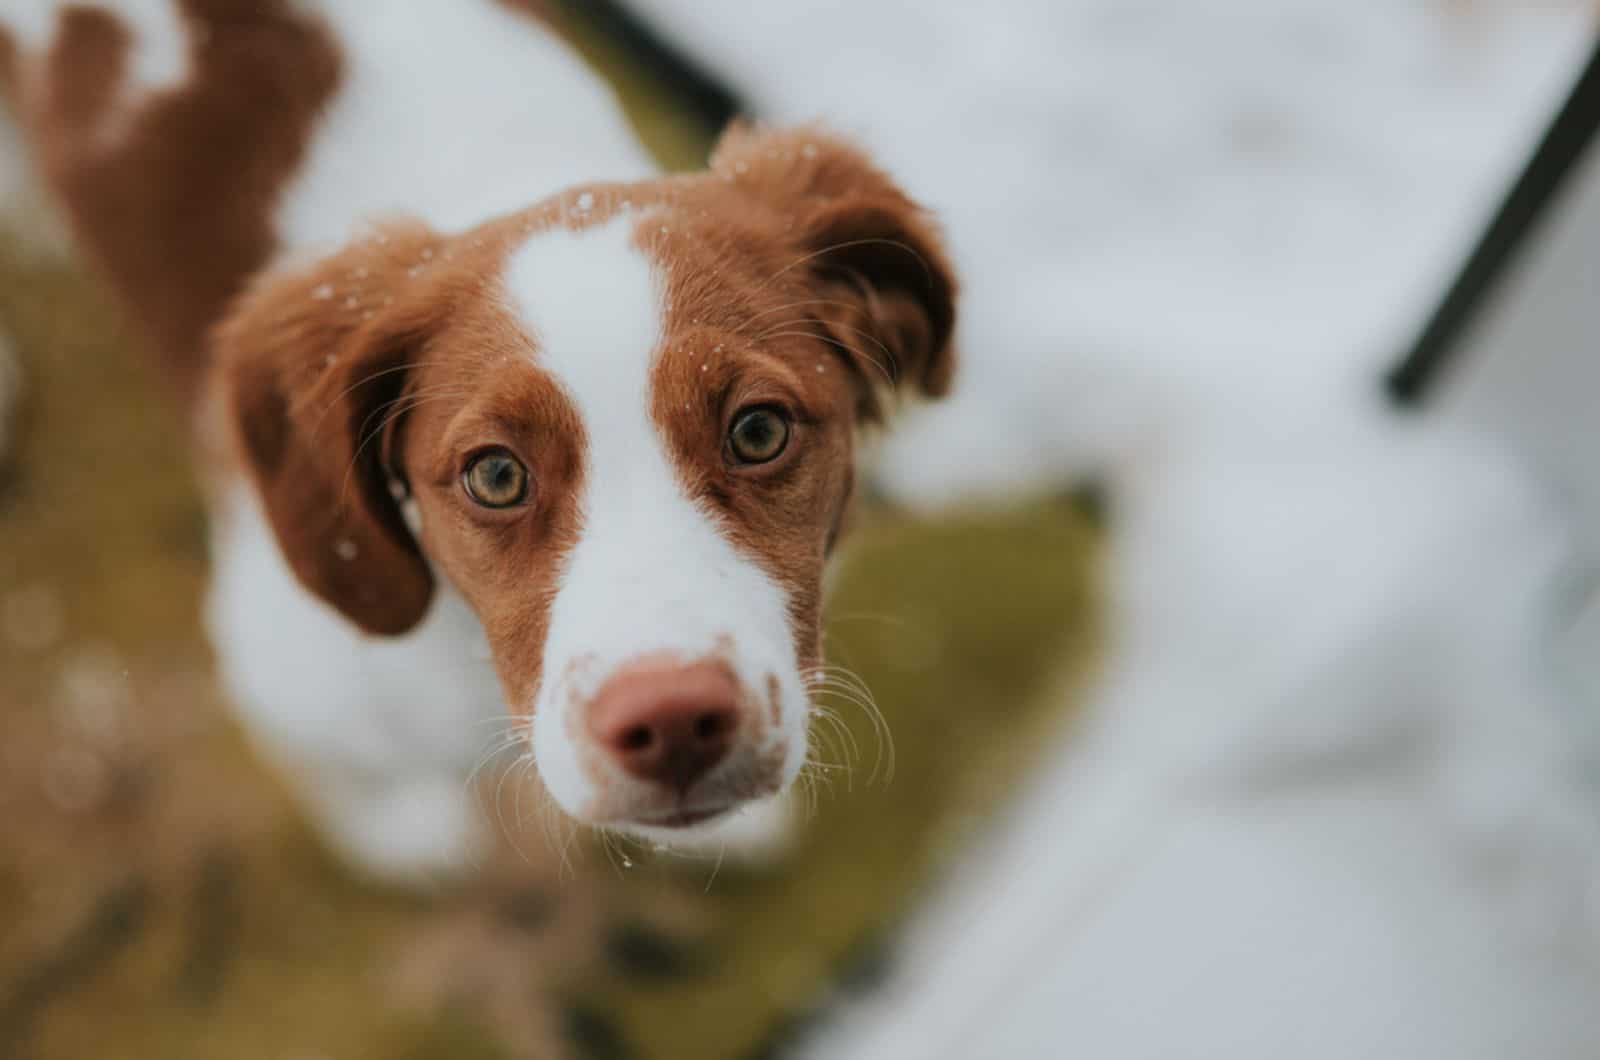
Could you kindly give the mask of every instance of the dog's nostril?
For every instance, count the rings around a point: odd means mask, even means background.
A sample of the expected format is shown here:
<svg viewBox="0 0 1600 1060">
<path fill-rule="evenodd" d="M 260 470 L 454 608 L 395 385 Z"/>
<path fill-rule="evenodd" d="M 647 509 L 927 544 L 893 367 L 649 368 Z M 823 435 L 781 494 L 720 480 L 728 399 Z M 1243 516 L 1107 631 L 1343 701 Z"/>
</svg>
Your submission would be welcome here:
<svg viewBox="0 0 1600 1060">
<path fill-rule="evenodd" d="M 626 729 L 619 740 L 620 748 L 626 751 L 641 751 L 649 748 L 655 742 L 655 734 L 650 727 L 643 725 L 638 725 Z"/>
<path fill-rule="evenodd" d="M 724 711 L 712 710 L 701 713 L 694 722 L 693 731 L 695 739 L 703 743 L 718 741 L 726 735 L 732 724 L 731 715 Z"/>
</svg>

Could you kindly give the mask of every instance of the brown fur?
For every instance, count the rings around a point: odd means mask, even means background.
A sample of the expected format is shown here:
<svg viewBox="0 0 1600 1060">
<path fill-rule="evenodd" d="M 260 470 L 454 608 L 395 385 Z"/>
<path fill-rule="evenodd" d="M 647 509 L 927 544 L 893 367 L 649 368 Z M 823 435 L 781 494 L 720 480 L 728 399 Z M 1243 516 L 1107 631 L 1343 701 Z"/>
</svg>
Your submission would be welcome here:
<svg viewBox="0 0 1600 1060">
<path fill-rule="evenodd" d="M 414 626 L 425 612 L 432 593 L 432 576 L 389 491 L 383 460 L 390 410 L 405 395 L 408 376 L 447 316 L 436 273 L 413 284 L 409 268 L 440 241 L 430 230 L 393 227 L 306 270 L 282 276 L 243 300 L 218 331 L 215 348 L 227 370 L 220 374 L 218 398 L 236 428 L 240 454 L 252 474 L 290 565 L 304 584 L 372 633 L 400 633 Z"/>
</svg>

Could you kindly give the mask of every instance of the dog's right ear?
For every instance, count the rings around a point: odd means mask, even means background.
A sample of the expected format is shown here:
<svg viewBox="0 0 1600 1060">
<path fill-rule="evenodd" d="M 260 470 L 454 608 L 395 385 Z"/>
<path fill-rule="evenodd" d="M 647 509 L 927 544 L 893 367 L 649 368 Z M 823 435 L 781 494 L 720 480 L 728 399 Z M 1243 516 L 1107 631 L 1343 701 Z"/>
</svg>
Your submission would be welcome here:
<svg viewBox="0 0 1600 1060">
<path fill-rule="evenodd" d="M 309 268 L 278 271 L 257 282 L 235 304 L 215 334 L 216 383 L 235 448 L 253 480 L 285 557 L 302 584 L 370 634 L 396 635 L 412 629 L 426 613 L 433 589 L 433 575 L 407 525 L 392 487 L 402 471 L 387 464 L 415 362 L 438 316 L 440 300 L 426 297 L 426 264 L 439 238 L 421 225 L 392 226 Z"/>
<path fill-rule="evenodd" d="M 888 389 L 940 398 L 950 389 L 956 358 L 953 342 L 958 284 L 935 220 L 855 146 L 816 127 L 771 131 L 736 125 L 725 131 L 713 152 L 711 167 L 777 212 L 795 254 L 787 270 L 808 278 L 815 296 L 800 304 L 826 342 L 849 356 L 843 358 L 859 380 L 863 418 L 881 418 L 880 392 Z"/>
</svg>

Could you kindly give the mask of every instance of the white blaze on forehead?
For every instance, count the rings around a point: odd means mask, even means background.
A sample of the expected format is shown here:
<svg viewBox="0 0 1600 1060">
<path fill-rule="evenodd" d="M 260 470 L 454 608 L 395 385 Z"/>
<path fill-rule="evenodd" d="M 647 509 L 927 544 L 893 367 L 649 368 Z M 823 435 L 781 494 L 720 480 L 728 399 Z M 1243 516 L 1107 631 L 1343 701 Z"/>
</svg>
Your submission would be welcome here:
<svg viewBox="0 0 1600 1060">
<path fill-rule="evenodd" d="M 580 537 L 568 559 L 552 608 L 534 729 L 534 749 L 545 784 L 570 813 L 584 814 L 596 791 L 583 768 L 581 711 L 594 691 L 617 667 L 644 656 L 665 653 L 690 658 L 725 650 L 754 706 L 767 710 L 768 674 L 781 682 L 784 720 L 767 738 L 803 748 L 804 696 L 798 677 L 786 594 L 755 561 L 736 550 L 719 529 L 715 517 L 686 494 L 651 411 L 651 379 L 662 346 L 664 285 L 653 263 L 632 243 L 632 219 L 626 216 L 578 233 L 559 228 L 533 237 L 510 260 L 506 281 L 510 300 L 536 344 L 536 363 L 558 381 L 578 411 L 585 429 Z"/>
</svg>

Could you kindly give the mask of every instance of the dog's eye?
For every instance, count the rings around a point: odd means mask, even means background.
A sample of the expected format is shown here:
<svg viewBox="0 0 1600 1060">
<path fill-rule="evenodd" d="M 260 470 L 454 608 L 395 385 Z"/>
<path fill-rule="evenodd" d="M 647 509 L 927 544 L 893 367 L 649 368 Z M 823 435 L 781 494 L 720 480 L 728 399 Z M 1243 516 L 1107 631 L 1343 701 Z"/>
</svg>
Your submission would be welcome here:
<svg viewBox="0 0 1600 1060">
<path fill-rule="evenodd" d="M 769 407 L 756 407 L 739 412 L 729 430 L 728 443 L 730 451 L 737 461 L 744 464 L 763 464 L 771 461 L 783 452 L 789 439 L 789 422 L 779 410 Z"/>
<path fill-rule="evenodd" d="M 524 502 L 528 493 L 528 472 L 524 465 L 509 452 L 503 449 L 490 449 L 476 456 L 467 467 L 463 475 L 464 489 L 476 503 L 491 509 L 508 508 Z"/>
</svg>

